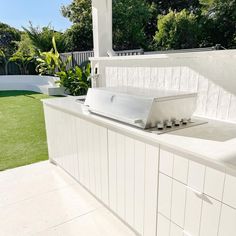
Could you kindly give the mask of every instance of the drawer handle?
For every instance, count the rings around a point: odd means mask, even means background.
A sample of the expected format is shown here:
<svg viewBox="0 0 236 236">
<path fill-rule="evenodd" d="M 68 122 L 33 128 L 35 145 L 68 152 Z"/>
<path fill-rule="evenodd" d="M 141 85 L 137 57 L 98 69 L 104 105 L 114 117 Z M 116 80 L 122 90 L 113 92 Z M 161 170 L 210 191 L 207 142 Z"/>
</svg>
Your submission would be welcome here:
<svg viewBox="0 0 236 236">
<path fill-rule="evenodd" d="M 203 192 L 201 192 L 189 186 L 185 186 L 188 187 L 186 188 L 192 191 L 198 195 L 201 196 L 203 196 Z"/>
</svg>

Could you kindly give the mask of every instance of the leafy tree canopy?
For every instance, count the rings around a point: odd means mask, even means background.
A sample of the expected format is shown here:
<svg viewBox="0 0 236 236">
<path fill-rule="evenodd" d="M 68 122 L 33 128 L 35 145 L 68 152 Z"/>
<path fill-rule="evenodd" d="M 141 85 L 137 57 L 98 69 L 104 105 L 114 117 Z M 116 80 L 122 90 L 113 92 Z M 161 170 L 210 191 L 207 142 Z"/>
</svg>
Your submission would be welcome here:
<svg viewBox="0 0 236 236">
<path fill-rule="evenodd" d="M 4 53 L 6 57 L 10 57 L 17 49 L 16 41 L 20 41 L 21 37 L 20 35 L 20 31 L 6 24 L 0 22 L 0 50 Z"/>
<path fill-rule="evenodd" d="M 149 8 L 147 3 L 143 0 L 113 0 L 113 41 L 114 49 L 118 50 L 123 49 L 128 49 L 137 48 L 145 46 L 145 36 L 144 29 L 146 22 L 149 17 Z M 77 50 L 91 50 L 93 46 L 92 37 L 92 23 L 91 4 L 91 0 L 74 0 L 70 5 L 62 7 L 62 14 L 75 24 L 66 33 L 66 43 L 71 51 L 74 47 Z"/>
<path fill-rule="evenodd" d="M 37 49 L 41 51 L 48 51 L 53 47 L 52 42 L 52 38 L 54 37 L 57 43 L 59 53 L 60 52 L 64 52 L 65 50 L 65 46 L 64 41 L 63 34 L 60 32 L 55 31 L 50 25 L 47 26 L 42 28 L 33 26 L 31 22 L 28 28 L 23 27 L 23 28 L 25 32 L 28 36 L 32 42 L 33 46 Z"/>
<path fill-rule="evenodd" d="M 158 19 L 158 30 L 156 34 L 154 39 L 158 47 L 162 49 L 180 49 L 193 48 L 198 46 L 198 24 L 196 16 L 192 13 L 188 12 L 187 10 L 183 10 L 177 13 L 171 10 L 167 15 L 160 15 Z"/>
</svg>

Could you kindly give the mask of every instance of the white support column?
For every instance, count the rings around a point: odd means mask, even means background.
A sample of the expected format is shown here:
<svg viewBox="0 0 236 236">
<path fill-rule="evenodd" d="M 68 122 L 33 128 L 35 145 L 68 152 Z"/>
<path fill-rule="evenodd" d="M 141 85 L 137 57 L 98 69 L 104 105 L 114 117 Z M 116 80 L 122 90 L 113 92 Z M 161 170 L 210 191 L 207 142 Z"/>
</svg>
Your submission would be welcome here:
<svg viewBox="0 0 236 236">
<path fill-rule="evenodd" d="M 93 25 L 93 30 L 94 50 L 94 57 L 100 57 L 107 56 L 107 52 L 112 50 L 112 0 L 92 0 L 92 5 Z"/>
</svg>

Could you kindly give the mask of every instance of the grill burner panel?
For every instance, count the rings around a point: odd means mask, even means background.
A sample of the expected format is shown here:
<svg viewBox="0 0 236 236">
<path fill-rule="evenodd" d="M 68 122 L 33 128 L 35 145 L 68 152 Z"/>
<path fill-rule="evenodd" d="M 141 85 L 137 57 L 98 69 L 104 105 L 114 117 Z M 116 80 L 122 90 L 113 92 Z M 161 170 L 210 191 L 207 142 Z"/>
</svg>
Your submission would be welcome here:
<svg viewBox="0 0 236 236">
<path fill-rule="evenodd" d="M 180 122 L 180 124 L 178 126 L 172 125 L 169 129 L 165 124 L 162 129 L 154 128 L 146 129 L 145 131 L 155 134 L 159 135 L 162 134 L 175 131 L 196 126 L 208 123 L 199 119 L 192 119 L 190 120 L 186 123 Z"/>
</svg>

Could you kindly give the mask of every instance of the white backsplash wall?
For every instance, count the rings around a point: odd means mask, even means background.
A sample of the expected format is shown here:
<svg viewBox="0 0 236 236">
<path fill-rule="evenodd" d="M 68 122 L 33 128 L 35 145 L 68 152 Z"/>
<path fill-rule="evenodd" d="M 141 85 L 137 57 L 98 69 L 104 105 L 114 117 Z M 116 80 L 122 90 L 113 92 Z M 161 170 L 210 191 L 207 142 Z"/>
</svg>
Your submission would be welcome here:
<svg viewBox="0 0 236 236">
<path fill-rule="evenodd" d="M 184 91 L 198 92 L 197 108 L 195 115 L 216 119 L 228 121 L 236 123 L 236 50 L 220 50 L 218 51 L 192 52 L 184 53 L 172 53 L 149 55 L 134 56 L 118 57 L 109 57 L 91 58 L 92 72 L 94 72 L 97 67 L 100 75 L 97 86 L 129 86 L 145 88 L 162 89 L 170 89 Z"/>
<path fill-rule="evenodd" d="M 119 86 L 130 86 L 143 88 L 160 89 L 169 89 L 173 90 L 197 92 L 198 93 L 197 108 L 195 115 L 200 116 L 227 121 L 236 122 L 236 96 L 225 90 L 208 79 L 204 77 L 190 68 L 184 66 L 176 67 L 123 67 L 109 66 L 105 68 L 106 87 Z"/>
</svg>

